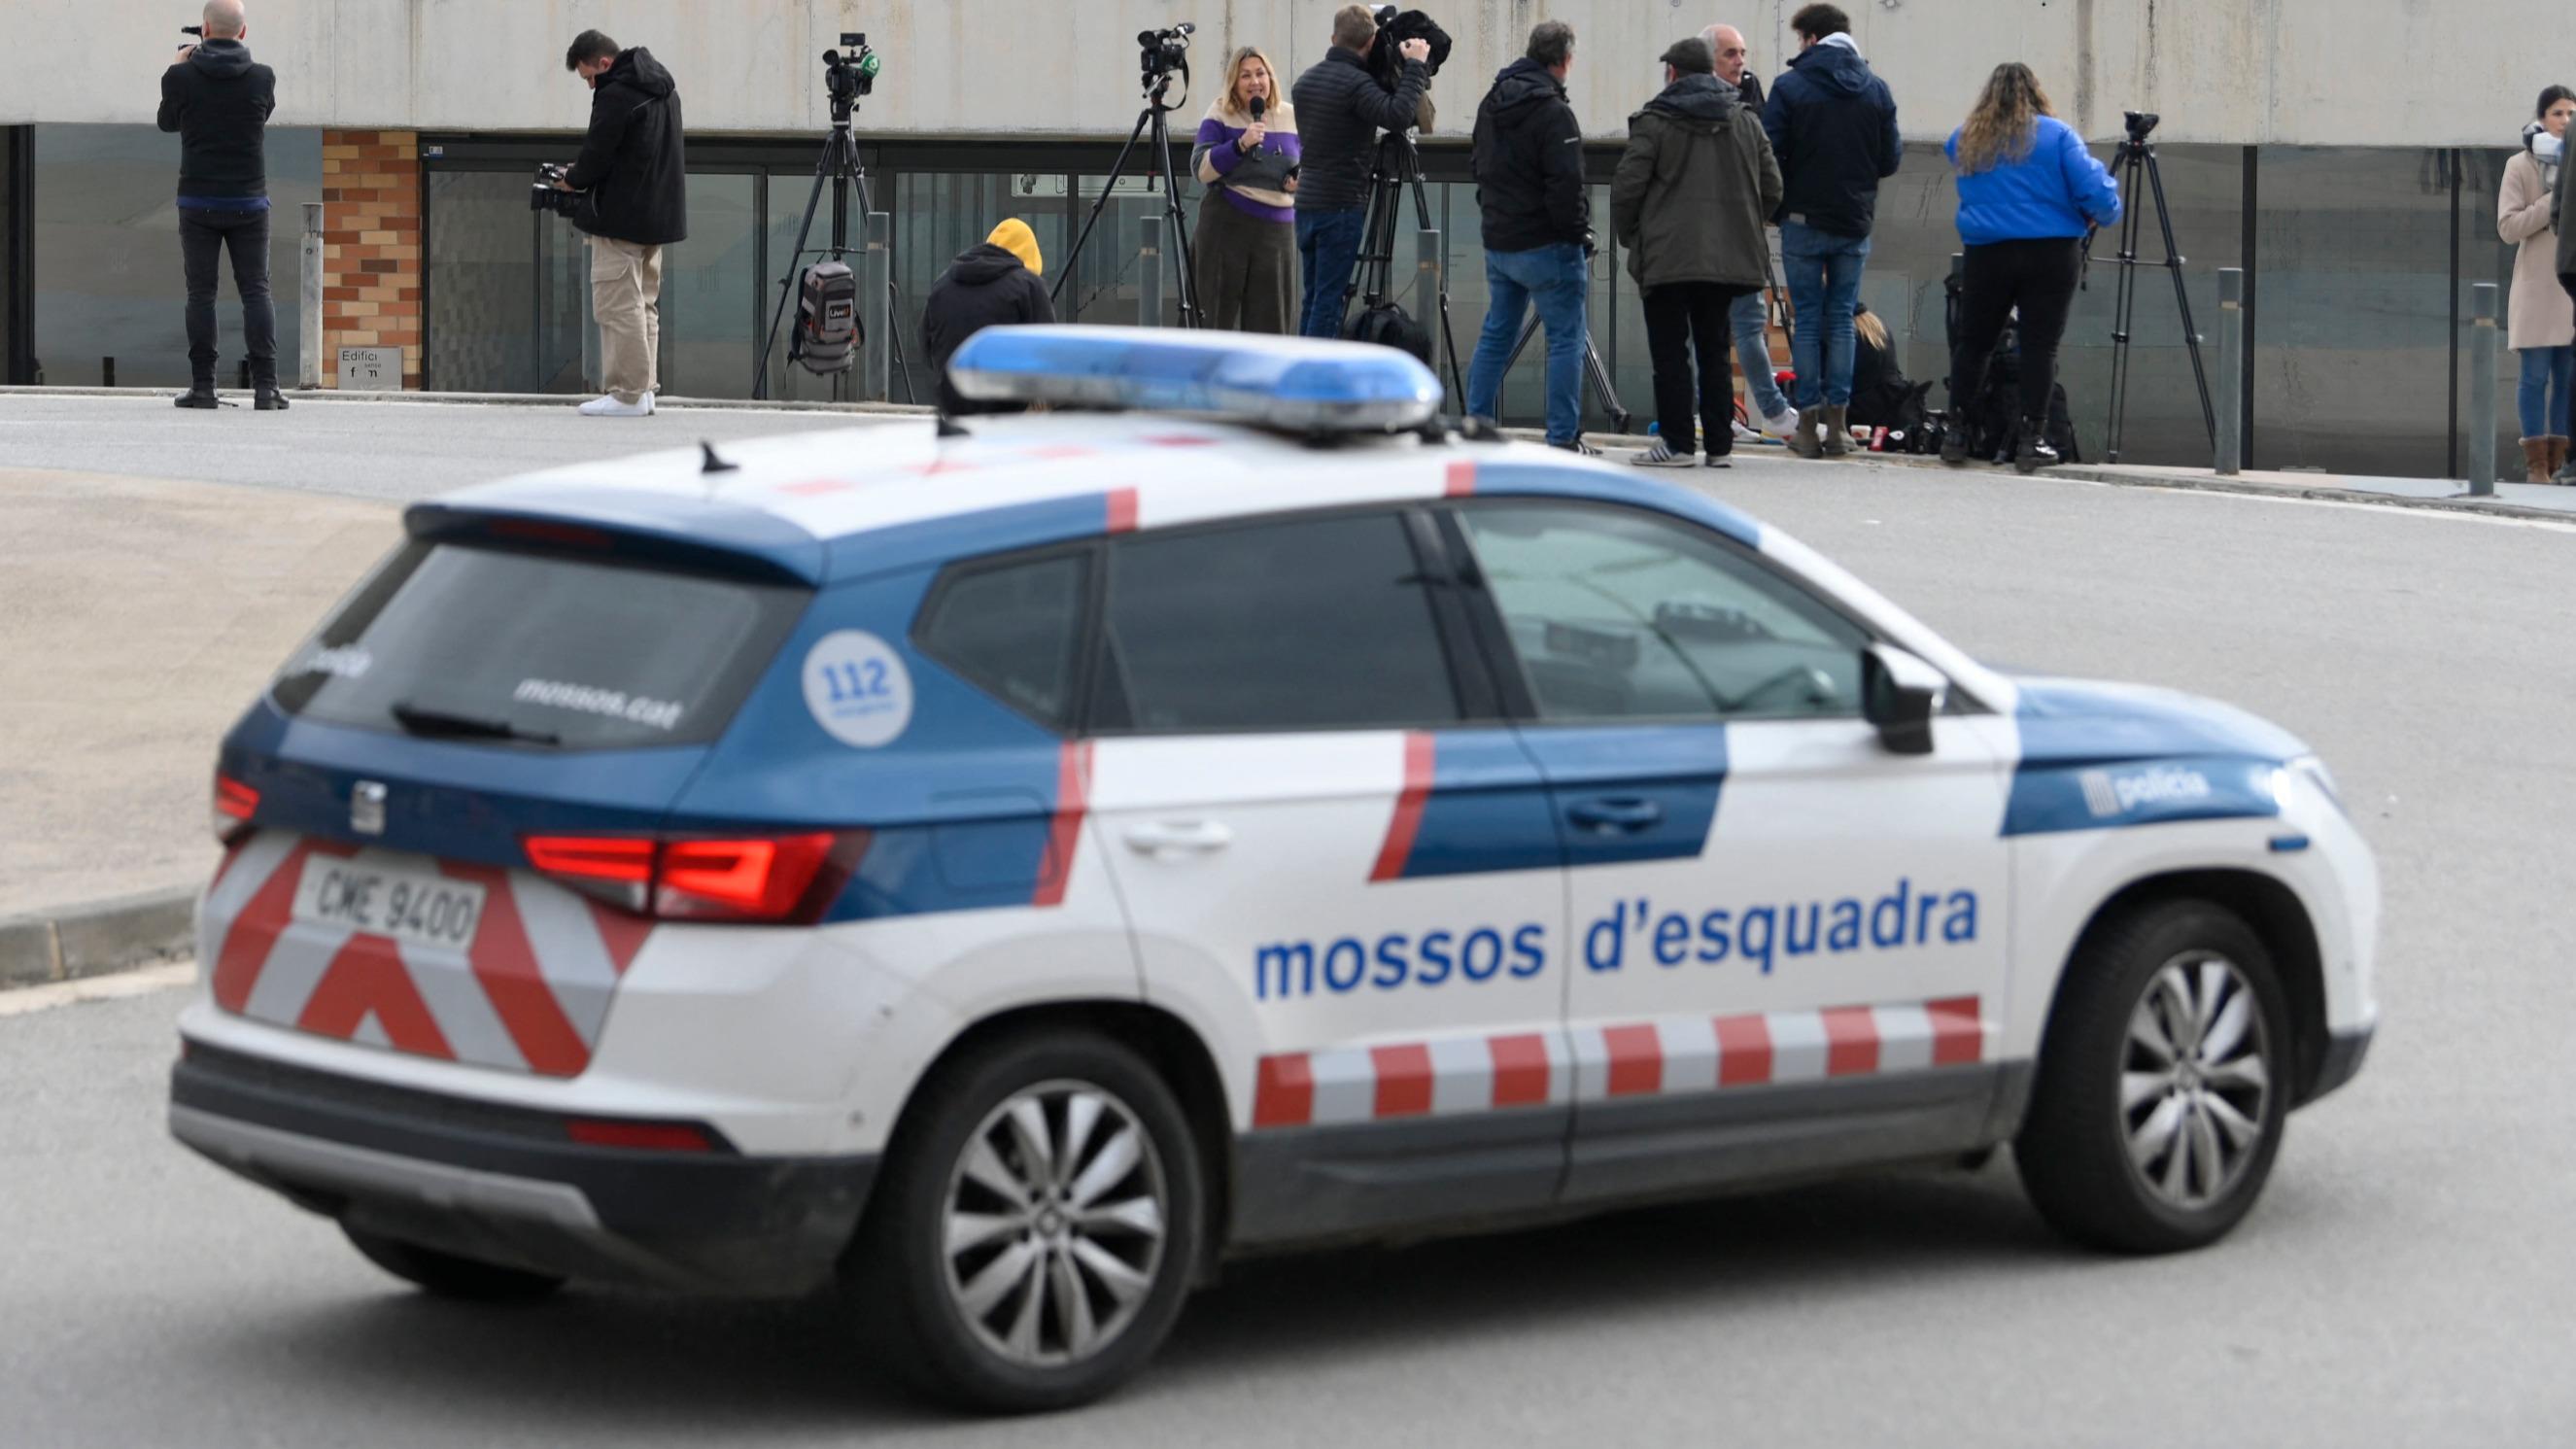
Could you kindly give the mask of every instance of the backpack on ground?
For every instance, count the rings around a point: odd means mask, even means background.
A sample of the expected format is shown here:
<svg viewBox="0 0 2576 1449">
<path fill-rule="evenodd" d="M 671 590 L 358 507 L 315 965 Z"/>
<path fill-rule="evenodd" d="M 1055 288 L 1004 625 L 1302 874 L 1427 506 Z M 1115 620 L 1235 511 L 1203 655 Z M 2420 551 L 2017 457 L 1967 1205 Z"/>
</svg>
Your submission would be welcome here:
<svg viewBox="0 0 2576 1449">
<path fill-rule="evenodd" d="M 826 260 L 807 267 L 801 278 L 794 359 L 814 374 L 830 374 L 851 369 L 859 330 L 856 311 L 857 284 L 852 269 L 843 262 Z"/>
</svg>

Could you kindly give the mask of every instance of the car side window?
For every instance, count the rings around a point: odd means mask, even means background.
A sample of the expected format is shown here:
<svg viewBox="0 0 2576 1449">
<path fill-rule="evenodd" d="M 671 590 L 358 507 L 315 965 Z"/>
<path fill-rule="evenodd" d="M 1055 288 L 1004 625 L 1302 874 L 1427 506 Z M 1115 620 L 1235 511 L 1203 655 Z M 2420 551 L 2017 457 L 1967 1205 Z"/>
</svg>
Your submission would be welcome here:
<svg viewBox="0 0 2576 1449">
<path fill-rule="evenodd" d="M 1078 644 L 1083 626 L 1089 562 L 1087 554 L 1070 553 L 962 568 L 944 579 L 916 633 L 916 642 L 927 653 L 999 699 L 1051 728 L 1061 728 L 1070 719 Z"/>
<path fill-rule="evenodd" d="M 1420 565 L 1401 517 L 1393 512 L 1300 518 L 1167 535 L 1149 533 L 1119 538 L 1110 549 L 1103 670 L 1093 715 L 1096 727 L 1156 732 L 1400 728 L 1456 722 L 1462 713 Z"/>
<path fill-rule="evenodd" d="M 1867 633 L 1811 595 L 1716 537 L 1680 522 L 1624 510 L 1535 502 L 1480 505 L 1460 510 L 1487 589 L 1498 609 L 1542 720 L 1554 721 L 1851 717 L 1860 713 L 1860 655 Z"/>
</svg>

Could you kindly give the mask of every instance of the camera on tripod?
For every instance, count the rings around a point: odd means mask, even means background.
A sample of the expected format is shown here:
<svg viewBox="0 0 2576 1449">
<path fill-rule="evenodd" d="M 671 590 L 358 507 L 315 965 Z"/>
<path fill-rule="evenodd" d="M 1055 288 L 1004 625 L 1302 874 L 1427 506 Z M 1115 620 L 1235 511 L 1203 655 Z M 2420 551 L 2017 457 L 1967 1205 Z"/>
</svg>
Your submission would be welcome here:
<svg viewBox="0 0 2576 1449">
<path fill-rule="evenodd" d="M 2144 145 L 2149 135 L 2160 122 L 2160 114 L 2125 110 L 2124 115 L 2129 145 Z"/>
<path fill-rule="evenodd" d="M 843 32 L 840 36 L 840 50 L 826 50 L 821 57 L 826 67 L 826 87 L 829 100 L 836 108 L 854 105 L 858 99 L 872 94 L 874 82 L 881 70 L 881 60 L 869 45 L 864 32 Z"/>
<path fill-rule="evenodd" d="M 1194 23 L 1182 22 L 1166 29 L 1141 31 L 1138 36 L 1142 83 L 1149 91 L 1170 73 L 1177 72 L 1186 86 L 1190 77 L 1187 55 L 1195 29 Z"/>
<path fill-rule="evenodd" d="M 549 212 L 568 218 L 573 217 L 584 193 L 562 189 L 557 184 L 569 175 L 570 165 L 553 163 L 539 163 L 528 201 L 532 212 Z"/>
<path fill-rule="evenodd" d="M 1392 95 L 1400 86 L 1403 61 L 1399 50 L 1404 42 L 1418 38 L 1429 43 L 1429 53 L 1424 62 L 1427 74 L 1436 77 L 1452 51 L 1452 39 L 1425 11 L 1401 11 L 1392 4 L 1376 7 L 1377 36 L 1365 63 L 1382 89 Z"/>
</svg>

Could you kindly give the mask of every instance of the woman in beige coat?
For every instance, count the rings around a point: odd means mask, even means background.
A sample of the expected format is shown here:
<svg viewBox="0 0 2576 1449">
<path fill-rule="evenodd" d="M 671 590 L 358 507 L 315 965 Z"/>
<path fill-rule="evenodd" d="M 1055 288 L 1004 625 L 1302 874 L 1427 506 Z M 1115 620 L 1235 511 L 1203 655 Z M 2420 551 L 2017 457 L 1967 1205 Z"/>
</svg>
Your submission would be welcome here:
<svg viewBox="0 0 2576 1449">
<path fill-rule="evenodd" d="M 2524 128 L 2523 148 L 2504 168 L 2498 209 L 2500 239 L 2519 246 L 2511 287 L 2508 345 L 2520 355 L 2519 420 L 2528 482 L 2547 483 L 2568 463 L 2571 427 L 2570 387 L 2576 371 L 2576 304 L 2558 282 L 2555 265 L 2558 236 L 2552 213 L 2565 137 L 2576 114 L 2576 92 L 2555 84 L 2540 94 L 2535 121 Z"/>
</svg>

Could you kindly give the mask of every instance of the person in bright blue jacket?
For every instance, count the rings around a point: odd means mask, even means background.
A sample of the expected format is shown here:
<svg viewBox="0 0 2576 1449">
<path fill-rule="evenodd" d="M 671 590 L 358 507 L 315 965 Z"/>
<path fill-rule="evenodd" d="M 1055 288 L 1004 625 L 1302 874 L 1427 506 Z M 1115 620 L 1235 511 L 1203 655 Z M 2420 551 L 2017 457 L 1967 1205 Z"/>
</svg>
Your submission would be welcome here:
<svg viewBox="0 0 2576 1449">
<path fill-rule="evenodd" d="M 1965 123 L 1949 138 L 1945 150 L 1957 172 L 1958 228 L 1965 250 L 1965 271 L 1949 381 L 1952 417 L 1959 417 L 1983 389 L 1991 355 L 2016 309 L 2019 314 L 2019 401 L 2015 464 L 2023 473 L 2059 461 L 2044 437 L 2059 345 L 2081 274 L 2081 240 L 2092 226 L 2112 227 L 2122 216 L 2117 183 L 2071 128 L 2057 118 L 2034 73 L 2020 62 L 1998 65 Z M 1946 432 L 1941 456 L 1953 466 L 1966 462 L 1970 442 L 1960 428 Z"/>
</svg>

